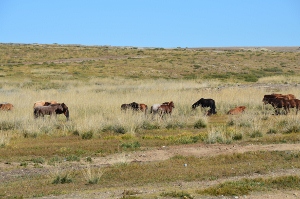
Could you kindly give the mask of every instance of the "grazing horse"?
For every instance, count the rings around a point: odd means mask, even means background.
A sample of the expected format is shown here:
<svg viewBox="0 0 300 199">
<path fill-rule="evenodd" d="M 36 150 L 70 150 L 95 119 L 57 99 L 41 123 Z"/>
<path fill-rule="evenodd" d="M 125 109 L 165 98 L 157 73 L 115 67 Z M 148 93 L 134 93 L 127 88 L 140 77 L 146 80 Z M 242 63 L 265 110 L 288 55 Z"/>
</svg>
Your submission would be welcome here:
<svg viewBox="0 0 300 199">
<path fill-rule="evenodd" d="M 145 104 L 139 104 L 139 110 L 145 113 L 146 115 L 148 108 L 149 107 Z"/>
<path fill-rule="evenodd" d="M 282 97 L 278 98 L 272 98 L 264 99 L 263 101 L 265 105 L 267 104 L 271 104 L 275 110 L 275 114 L 277 115 L 280 114 L 278 109 L 283 108 L 285 112 L 285 114 L 287 114 L 291 111 L 289 109 L 291 106 L 290 102 L 284 98 L 280 98 Z"/>
<path fill-rule="evenodd" d="M 168 102 L 168 104 L 165 104 L 165 103 L 161 105 L 160 106 L 158 109 L 158 111 L 161 117 L 163 117 L 164 114 L 167 114 L 171 115 L 173 107 L 174 109 L 175 107 L 173 101 L 172 101 Z"/>
<path fill-rule="evenodd" d="M 0 110 L 6 111 L 13 110 L 14 106 L 10 103 L 4 102 L 2 103 L 0 103 Z"/>
<path fill-rule="evenodd" d="M 134 111 L 140 110 L 140 105 L 138 103 L 134 102 L 133 102 L 129 104 L 122 104 L 121 107 L 122 112 L 123 111 L 127 111 L 129 109 L 136 110 Z"/>
<path fill-rule="evenodd" d="M 170 102 L 165 102 L 161 104 L 153 104 L 150 109 L 150 113 L 156 114 L 157 113 L 160 106 L 162 105 L 166 105 Z"/>
<path fill-rule="evenodd" d="M 208 115 L 212 114 L 216 114 L 217 113 L 215 109 L 216 109 L 215 102 L 213 99 L 206 99 L 202 98 L 196 102 L 192 105 L 193 110 L 194 109 L 199 106 L 203 107 L 201 108 L 205 107 L 209 107 L 211 109 L 207 112 L 211 114 Z"/>
<path fill-rule="evenodd" d="M 36 118 L 40 117 L 44 117 L 44 115 L 56 115 L 58 111 L 59 112 L 62 112 L 63 110 L 63 108 L 61 104 L 51 104 L 47 106 L 38 106 L 34 108 L 34 117 Z"/>
<path fill-rule="evenodd" d="M 228 111 L 227 114 L 230 115 L 234 115 L 239 114 L 244 112 L 246 108 L 245 106 L 239 106 L 235 108 Z"/>
<path fill-rule="evenodd" d="M 291 94 L 285 94 L 287 95 L 279 94 L 273 94 L 275 93 L 268 95 L 264 95 L 262 102 L 265 104 L 263 105 L 271 104 L 275 110 L 275 114 L 277 115 L 280 114 L 279 110 L 277 109 L 282 108 L 283 108 L 285 112 L 285 114 L 288 114 L 290 112 L 290 108 L 296 108 L 296 114 L 297 114 L 300 107 L 300 101 L 297 99 L 296 99 L 295 95 Z"/>
<path fill-rule="evenodd" d="M 68 122 L 69 118 L 69 111 L 68 107 L 65 103 L 61 103 L 61 105 L 63 109 L 62 110 L 58 109 L 56 110 L 56 114 L 64 114 Z"/>
</svg>

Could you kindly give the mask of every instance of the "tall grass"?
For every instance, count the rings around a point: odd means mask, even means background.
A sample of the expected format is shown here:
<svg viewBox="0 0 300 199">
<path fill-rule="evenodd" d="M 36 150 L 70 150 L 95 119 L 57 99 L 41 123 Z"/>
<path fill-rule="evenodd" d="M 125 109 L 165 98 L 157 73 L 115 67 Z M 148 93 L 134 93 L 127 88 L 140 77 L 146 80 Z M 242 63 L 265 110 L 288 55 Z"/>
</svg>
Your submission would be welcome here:
<svg viewBox="0 0 300 199">
<path fill-rule="evenodd" d="M 1 140 L 3 146 L 8 144 L 11 137 L 17 136 L 32 137 L 46 134 L 63 136 L 74 133 L 83 137 L 85 133 L 89 132 L 93 135 L 92 137 L 101 135 L 101 132 L 126 133 L 136 137 L 140 132 L 150 128 L 175 129 L 190 127 L 201 130 L 198 126 L 201 120 L 204 129 L 208 127 L 209 138 L 206 142 L 221 142 L 228 143 L 232 137 L 239 133 L 243 138 L 246 135 L 261 136 L 271 128 L 271 119 L 265 119 L 272 114 L 273 110 L 269 105 L 263 107 L 261 102 L 263 95 L 272 92 L 269 88 L 244 86 L 224 85 L 217 81 L 183 80 L 165 80 L 161 79 L 153 80 L 129 80 L 120 78 L 110 79 L 99 79 L 95 78 L 86 83 L 70 81 L 67 82 L 68 86 L 62 89 L 33 90 L 30 88 L 20 88 L 15 84 L 21 84 L 26 82 L 12 82 L 4 83 L 0 91 L 3 95 L 3 101 L 12 103 L 15 107 L 13 111 L 7 112 L 1 112 L 0 119 L 1 124 L 0 129 L 3 132 L 9 132 L 9 136 L 5 136 L 1 135 Z M 199 107 L 195 110 L 191 110 L 191 105 L 202 97 L 205 98 L 213 98 L 216 102 L 218 115 L 223 117 L 230 108 L 243 105 L 247 107 L 244 114 L 237 116 L 228 116 L 228 120 L 234 125 L 230 128 L 217 126 L 214 124 L 206 126 L 210 123 L 210 118 L 205 116 L 205 110 Z M 55 100 L 66 103 L 70 111 L 70 121 L 67 122 L 64 115 L 58 115 L 56 119 L 45 116 L 44 118 L 34 119 L 33 114 L 33 103 L 39 100 Z M 173 109 L 172 115 L 161 118 L 157 116 L 150 115 L 149 111 L 152 104 L 165 102 L 173 100 L 175 104 L 175 109 Z M 125 113 L 120 110 L 121 104 L 130 102 L 144 103 L 148 105 L 148 111 L 146 115 L 141 112 L 133 112 L 129 111 Z M 292 112 L 287 118 L 289 125 L 285 126 L 284 132 L 297 131 L 299 126 L 296 123 L 298 117 Z M 278 90 L 278 92 L 285 93 L 294 93 L 297 97 L 297 89 L 292 87 L 287 90 Z M 54 80 L 57 85 L 65 85 L 67 81 L 62 81 Z"/>
</svg>

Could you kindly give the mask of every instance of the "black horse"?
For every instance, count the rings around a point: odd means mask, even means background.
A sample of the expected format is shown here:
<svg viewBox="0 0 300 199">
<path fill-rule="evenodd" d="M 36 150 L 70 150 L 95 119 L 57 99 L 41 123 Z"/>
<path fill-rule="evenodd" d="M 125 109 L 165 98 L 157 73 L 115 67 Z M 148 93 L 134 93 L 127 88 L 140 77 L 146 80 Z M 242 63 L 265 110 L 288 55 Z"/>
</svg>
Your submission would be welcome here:
<svg viewBox="0 0 300 199">
<path fill-rule="evenodd" d="M 135 102 L 133 102 L 129 104 L 122 104 L 121 106 L 121 110 L 125 111 L 129 109 L 131 109 L 135 111 L 141 110 L 139 108 L 139 104 Z"/>
<path fill-rule="evenodd" d="M 217 113 L 215 109 L 216 109 L 215 102 L 213 99 L 206 99 L 202 98 L 196 102 L 192 105 L 193 110 L 194 109 L 199 106 L 204 107 L 208 107 L 211 109 L 208 112 L 211 114 L 215 114 Z"/>
</svg>

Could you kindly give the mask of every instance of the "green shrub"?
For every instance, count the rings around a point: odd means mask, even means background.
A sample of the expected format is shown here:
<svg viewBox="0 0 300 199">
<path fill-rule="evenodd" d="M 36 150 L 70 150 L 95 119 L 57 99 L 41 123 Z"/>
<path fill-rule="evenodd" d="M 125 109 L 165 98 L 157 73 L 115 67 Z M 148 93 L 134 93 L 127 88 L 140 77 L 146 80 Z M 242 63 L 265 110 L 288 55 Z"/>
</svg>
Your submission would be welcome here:
<svg viewBox="0 0 300 199">
<path fill-rule="evenodd" d="M 165 197 L 179 198 L 186 199 L 191 199 L 195 198 L 188 193 L 189 192 L 183 191 L 173 191 L 169 192 L 164 192 L 160 194 L 160 196 Z"/>
<path fill-rule="evenodd" d="M 186 125 L 179 122 L 173 122 L 175 123 L 172 122 L 171 124 L 171 122 L 167 124 L 166 127 L 168 129 L 185 128 L 183 127 Z"/>
<path fill-rule="evenodd" d="M 155 129 L 159 129 L 160 128 L 159 124 L 155 123 L 151 123 L 148 121 L 144 121 L 141 126 L 142 129 L 151 130 Z"/>
<path fill-rule="evenodd" d="M 80 134 L 78 130 L 75 130 L 75 132 L 74 130 L 72 134 L 76 136 L 79 136 Z"/>
<path fill-rule="evenodd" d="M 261 131 L 257 130 L 253 131 L 251 134 L 250 132 L 250 137 L 253 138 L 259 137 L 263 137 L 263 135 Z"/>
<path fill-rule="evenodd" d="M 92 162 L 92 158 L 90 156 L 86 158 L 87 163 L 88 162 Z"/>
<path fill-rule="evenodd" d="M 122 143 L 121 146 L 122 148 L 129 149 L 135 149 L 140 147 L 140 143 L 137 141 L 133 142 L 127 143 Z"/>
<path fill-rule="evenodd" d="M 109 126 L 105 126 L 102 130 L 102 132 L 113 132 L 121 134 L 125 134 L 127 131 L 124 126 L 118 125 L 113 126 L 111 125 L 107 125 Z"/>
<path fill-rule="evenodd" d="M 296 125 L 291 125 L 293 126 L 289 126 L 282 132 L 285 134 L 296 133 L 300 132 L 300 126 Z"/>
<path fill-rule="evenodd" d="M 92 131 L 89 131 L 85 132 L 81 135 L 82 139 L 92 139 L 93 137 L 93 132 Z"/>
<path fill-rule="evenodd" d="M 71 155 L 66 157 L 66 161 L 80 161 L 80 158 L 78 156 L 74 155 Z"/>
<path fill-rule="evenodd" d="M 233 135 L 232 138 L 234 140 L 242 140 L 243 136 L 242 133 L 237 133 Z"/>
<path fill-rule="evenodd" d="M 114 131 L 115 133 L 124 134 L 126 133 L 126 131 L 125 127 L 121 126 L 116 126 L 114 129 Z"/>
<path fill-rule="evenodd" d="M 71 177 L 70 179 L 68 175 L 69 174 L 65 174 L 65 175 L 61 177 L 62 176 L 55 176 L 57 177 L 53 180 L 52 184 L 60 184 L 71 183 L 72 181 Z"/>
<path fill-rule="evenodd" d="M 39 164 L 43 164 L 45 162 L 44 158 L 40 157 L 36 157 L 38 158 L 33 158 L 31 161 L 34 163 Z"/>
<path fill-rule="evenodd" d="M 251 75 L 244 76 L 244 80 L 247 82 L 257 82 L 258 80 L 259 79 L 255 76 L 250 74 Z"/>
<path fill-rule="evenodd" d="M 201 119 L 200 119 L 194 124 L 194 128 L 199 129 L 204 128 L 208 127 L 207 126 L 206 122 Z"/>
<path fill-rule="evenodd" d="M 235 124 L 233 120 L 231 120 L 227 122 L 227 125 L 230 126 L 234 126 L 234 124 Z"/>
</svg>

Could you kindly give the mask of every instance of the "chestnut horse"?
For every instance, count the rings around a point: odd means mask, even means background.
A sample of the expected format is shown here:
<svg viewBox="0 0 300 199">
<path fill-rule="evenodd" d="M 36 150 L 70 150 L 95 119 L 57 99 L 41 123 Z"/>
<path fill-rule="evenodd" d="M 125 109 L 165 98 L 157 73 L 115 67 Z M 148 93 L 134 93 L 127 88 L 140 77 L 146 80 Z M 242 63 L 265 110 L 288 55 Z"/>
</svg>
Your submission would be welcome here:
<svg viewBox="0 0 300 199">
<path fill-rule="evenodd" d="M 146 115 L 148 108 L 149 107 L 145 104 L 139 104 L 139 110 L 145 113 Z"/>
<path fill-rule="evenodd" d="M 175 107 L 173 101 L 169 101 L 171 102 L 168 102 L 168 104 L 165 104 L 165 103 L 159 106 L 161 107 L 158 108 L 158 112 L 162 118 L 165 114 L 167 114 L 171 115 L 173 107 L 174 109 Z"/>
<path fill-rule="evenodd" d="M 234 115 L 239 114 L 244 112 L 246 108 L 245 106 L 239 106 L 237 107 L 232 109 L 227 112 L 228 115 Z"/>
<path fill-rule="evenodd" d="M 36 101 L 34 104 L 33 108 L 37 107 L 38 106 L 47 106 L 51 104 L 55 104 L 58 102 L 53 100 L 52 101 L 48 102 L 50 101 Z"/>
<path fill-rule="evenodd" d="M 13 110 L 14 106 L 12 104 L 5 102 L 1 103 L 0 104 L 0 110 L 6 111 Z"/>
<path fill-rule="evenodd" d="M 150 113 L 156 114 L 157 112 L 158 114 L 158 110 L 161 105 L 165 105 L 169 104 L 169 102 L 165 102 L 161 104 L 153 104 L 150 109 Z"/>
</svg>

